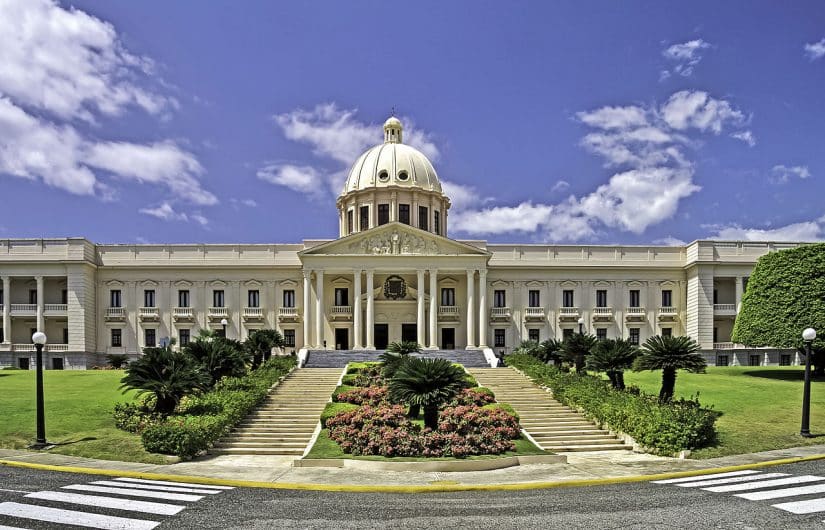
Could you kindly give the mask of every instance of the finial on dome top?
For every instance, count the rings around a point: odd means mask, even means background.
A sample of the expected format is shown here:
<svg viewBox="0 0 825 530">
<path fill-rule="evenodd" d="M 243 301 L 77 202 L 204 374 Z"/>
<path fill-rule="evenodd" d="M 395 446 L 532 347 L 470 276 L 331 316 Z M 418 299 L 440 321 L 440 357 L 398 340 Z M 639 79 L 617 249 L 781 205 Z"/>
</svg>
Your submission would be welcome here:
<svg viewBox="0 0 825 530">
<path fill-rule="evenodd" d="M 403 127 L 401 121 L 395 117 L 395 109 L 393 106 L 391 117 L 387 119 L 383 126 L 384 130 L 384 143 L 402 143 L 402 135 Z"/>
</svg>

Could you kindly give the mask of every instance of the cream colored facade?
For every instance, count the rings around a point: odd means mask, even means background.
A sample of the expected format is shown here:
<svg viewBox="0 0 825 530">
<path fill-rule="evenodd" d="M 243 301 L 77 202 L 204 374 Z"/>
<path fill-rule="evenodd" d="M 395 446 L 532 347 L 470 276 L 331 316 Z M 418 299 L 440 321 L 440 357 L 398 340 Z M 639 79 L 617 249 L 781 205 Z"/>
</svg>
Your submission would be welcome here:
<svg viewBox="0 0 825 530">
<path fill-rule="evenodd" d="M 82 368 L 105 362 L 103 356 L 114 352 L 137 356 L 145 345 L 174 338 L 180 343 L 204 329 L 222 329 L 225 319 L 228 337 L 243 339 L 254 329 L 277 328 L 289 340 L 288 351 L 323 349 L 380 349 L 396 339 L 415 340 L 428 349 L 483 349 L 490 359 L 494 353 L 509 352 L 523 340 L 557 338 L 581 330 L 604 337 L 643 340 L 656 334 L 690 335 L 699 342 L 712 364 L 774 364 L 798 362 L 792 353 L 769 349 L 749 349 L 730 343 L 730 334 L 748 278 L 759 256 L 797 243 L 696 241 L 685 246 L 634 246 L 490 244 L 479 240 L 460 241 L 446 238 L 449 204 L 431 164 L 419 151 L 402 143 L 402 125 L 393 117 L 384 126 L 385 142 L 367 151 L 354 164 L 338 202 L 339 239 L 306 240 L 299 244 L 97 245 L 81 238 L 0 240 L 0 277 L 2 281 L 2 340 L 0 344 L 0 366 L 34 367 L 31 332 L 42 329 L 48 336 L 46 368 Z"/>
</svg>

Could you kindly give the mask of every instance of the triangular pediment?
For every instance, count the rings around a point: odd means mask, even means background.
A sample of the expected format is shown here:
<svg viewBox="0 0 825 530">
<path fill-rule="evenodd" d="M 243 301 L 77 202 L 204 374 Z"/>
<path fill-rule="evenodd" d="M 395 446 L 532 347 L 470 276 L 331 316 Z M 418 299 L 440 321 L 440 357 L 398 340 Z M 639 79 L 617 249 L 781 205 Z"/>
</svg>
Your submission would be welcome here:
<svg viewBox="0 0 825 530">
<path fill-rule="evenodd" d="M 439 255 L 489 256 L 490 253 L 474 246 L 421 230 L 399 222 L 393 222 L 366 231 L 352 234 L 333 241 L 321 244 L 300 252 L 298 255 Z"/>
</svg>

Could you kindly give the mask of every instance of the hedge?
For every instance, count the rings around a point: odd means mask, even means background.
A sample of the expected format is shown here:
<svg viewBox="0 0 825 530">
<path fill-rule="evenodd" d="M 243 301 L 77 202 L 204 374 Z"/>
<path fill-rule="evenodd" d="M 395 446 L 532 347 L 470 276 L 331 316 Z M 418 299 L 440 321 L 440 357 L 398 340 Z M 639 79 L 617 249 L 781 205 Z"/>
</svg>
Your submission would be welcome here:
<svg viewBox="0 0 825 530">
<path fill-rule="evenodd" d="M 719 415 L 716 411 L 701 406 L 697 399 L 679 399 L 662 405 L 656 396 L 644 393 L 634 387 L 624 391 L 614 390 L 607 381 L 597 377 L 563 372 L 528 355 L 514 354 L 506 358 L 507 365 L 520 369 L 536 383 L 550 388 L 555 399 L 566 405 L 583 410 L 586 416 L 614 430 L 630 435 L 640 444 L 657 454 L 670 455 L 685 450 L 700 448 L 714 443 L 716 439 L 715 422 Z"/>
<path fill-rule="evenodd" d="M 185 459 L 190 458 L 207 449 L 264 400 L 273 384 L 290 371 L 295 365 L 295 357 L 274 357 L 246 376 L 235 378 L 224 378 L 210 391 L 201 395 L 185 397 L 176 413 L 158 421 L 150 423 L 144 427 L 141 434 L 143 445 L 147 451 L 166 454 L 173 454 Z"/>
<path fill-rule="evenodd" d="M 326 423 L 329 418 L 341 413 L 346 412 L 360 408 L 359 405 L 348 403 L 329 402 L 325 407 L 320 416 L 320 420 L 322 428 L 326 428 Z"/>
</svg>

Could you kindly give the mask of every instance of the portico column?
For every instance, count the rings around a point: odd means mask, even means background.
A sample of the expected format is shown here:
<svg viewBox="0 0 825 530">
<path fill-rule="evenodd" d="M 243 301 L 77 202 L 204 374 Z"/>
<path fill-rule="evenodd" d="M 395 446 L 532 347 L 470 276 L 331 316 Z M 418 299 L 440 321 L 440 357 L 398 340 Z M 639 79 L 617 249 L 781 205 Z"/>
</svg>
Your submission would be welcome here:
<svg viewBox="0 0 825 530">
<path fill-rule="evenodd" d="M 354 272 L 354 300 L 353 323 L 353 348 L 357 350 L 362 349 L 361 312 L 361 277 L 362 271 L 359 269 Z"/>
<path fill-rule="evenodd" d="M 487 347 L 486 341 L 487 337 L 488 313 L 486 299 L 487 288 L 486 283 L 486 277 L 487 273 L 486 269 L 479 269 L 479 337 L 478 344 L 481 349 Z"/>
<path fill-rule="evenodd" d="M 374 279 L 374 271 L 370 270 L 366 270 L 366 277 L 367 300 L 366 331 L 366 350 L 375 350 L 374 337 L 374 287 L 373 283 Z"/>
<path fill-rule="evenodd" d="M 44 297 L 44 280 L 42 276 L 36 276 L 37 302 L 36 312 L 37 318 L 37 331 L 44 331 L 44 305 L 43 301 Z"/>
<path fill-rule="evenodd" d="M 735 279 L 735 307 L 737 314 L 740 310 L 741 306 L 741 302 L 743 294 L 743 277 L 737 276 Z"/>
<path fill-rule="evenodd" d="M 304 279 L 303 284 L 303 326 L 304 338 L 303 347 L 307 349 L 311 347 L 310 309 L 311 301 L 310 292 L 311 286 L 311 282 L 310 278 L 312 270 L 302 270 Z"/>
<path fill-rule="evenodd" d="M 466 311 L 467 341 L 467 349 L 475 347 L 474 332 L 474 313 L 475 309 L 474 298 L 474 289 L 475 277 L 474 279 L 475 270 L 466 270 L 467 282 L 467 309 Z"/>
<path fill-rule="evenodd" d="M 424 274 L 425 272 L 422 268 L 417 271 L 417 341 L 420 346 L 424 347 L 426 341 L 425 318 L 425 289 Z"/>
<path fill-rule="evenodd" d="M 430 286 L 429 290 L 430 296 L 429 334 L 430 335 L 429 348 L 432 349 L 438 349 L 437 332 L 438 293 L 437 290 L 437 279 L 438 273 L 437 269 L 430 269 Z"/>
<path fill-rule="evenodd" d="M 325 315 L 324 310 L 324 302 L 323 291 L 324 287 L 323 282 L 323 278 L 324 274 L 322 270 L 315 270 L 316 282 L 316 340 L 318 349 L 324 346 L 324 320 Z"/>
<path fill-rule="evenodd" d="M 3 326 L 3 331 L 4 335 L 3 339 L 3 343 L 11 343 L 10 304 L 11 296 L 10 281 L 10 277 L 6 276 L 2 276 L 3 288 L 3 308 L 2 312 Z"/>
</svg>

